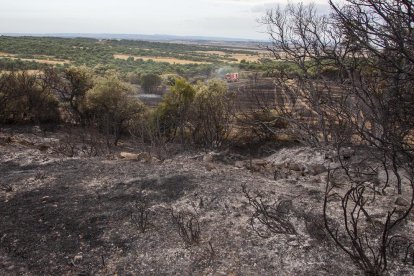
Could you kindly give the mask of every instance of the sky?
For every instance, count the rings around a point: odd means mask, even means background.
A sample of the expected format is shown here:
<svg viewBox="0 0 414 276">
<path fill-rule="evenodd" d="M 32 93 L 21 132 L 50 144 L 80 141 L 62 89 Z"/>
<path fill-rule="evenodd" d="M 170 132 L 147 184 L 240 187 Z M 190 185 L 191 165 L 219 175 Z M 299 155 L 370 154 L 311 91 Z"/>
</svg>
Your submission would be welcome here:
<svg viewBox="0 0 414 276">
<path fill-rule="evenodd" d="M 287 4 L 287 0 L 146 0 L 0 0 L 0 33 L 95 33 L 128 34 L 143 34 L 147 35 L 158 34 L 169 35 L 202 36 L 256 39 L 266 39 L 263 26 L 256 21 L 265 15 L 267 9 L 280 5 Z M 317 7 L 322 10 L 328 10 L 328 0 L 313 0 Z M 301 0 L 308 4 L 311 0 Z M 290 0 L 291 4 L 298 1 Z"/>
</svg>

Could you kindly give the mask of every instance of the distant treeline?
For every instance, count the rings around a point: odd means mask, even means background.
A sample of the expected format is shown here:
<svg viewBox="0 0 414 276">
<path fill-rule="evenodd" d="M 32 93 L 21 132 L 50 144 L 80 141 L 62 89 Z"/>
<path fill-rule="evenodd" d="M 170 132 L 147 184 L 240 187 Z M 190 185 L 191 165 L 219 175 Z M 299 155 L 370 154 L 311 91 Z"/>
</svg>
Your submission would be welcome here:
<svg viewBox="0 0 414 276">
<path fill-rule="evenodd" d="M 229 55 L 217 55 L 206 52 L 209 51 L 219 51 L 230 54 L 232 53 L 247 54 L 258 54 L 252 51 L 209 46 L 193 45 L 153 42 L 125 40 L 101 40 L 85 38 L 65 38 L 43 37 L 16 37 L 0 36 L 0 52 L 11 54 L 16 58 L 36 59 L 40 56 L 46 56 L 54 59 L 70 61 L 70 64 L 77 66 L 85 65 L 92 68 L 97 66 L 104 67 L 122 72 L 142 72 L 165 73 L 173 73 L 190 76 L 200 74 L 206 74 L 219 67 L 226 62 L 232 62 L 237 61 Z M 9 70 L 12 68 L 16 70 L 37 70 L 45 67 L 34 62 L 30 62 L 7 59 L 4 57 L 0 59 L 0 70 Z M 170 57 L 179 60 L 190 60 L 196 62 L 207 62 L 204 64 L 172 64 L 132 58 L 126 60 L 114 58 L 114 54 L 121 54 L 139 57 Z"/>
</svg>

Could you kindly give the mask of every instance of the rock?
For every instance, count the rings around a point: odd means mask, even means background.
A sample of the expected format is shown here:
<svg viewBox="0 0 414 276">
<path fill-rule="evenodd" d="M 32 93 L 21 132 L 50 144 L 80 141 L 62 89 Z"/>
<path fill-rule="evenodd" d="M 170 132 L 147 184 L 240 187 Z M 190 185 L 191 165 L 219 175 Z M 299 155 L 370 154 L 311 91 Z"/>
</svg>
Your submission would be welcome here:
<svg viewBox="0 0 414 276">
<path fill-rule="evenodd" d="M 82 261 L 83 257 L 82 255 L 76 255 L 73 259 L 73 260 L 75 263 L 78 262 Z"/>
<path fill-rule="evenodd" d="M 48 145 L 42 144 L 38 146 L 38 149 L 43 152 L 49 149 L 50 147 Z"/>
<path fill-rule="evenodd" d="M 7 143 L 12 143 L 13 142 L 13 138 L 10 136 L 8 137 L 6 137 L 4 141 Z"/>
<path fill-rule="evenodd" d="M 205 166 L 208 171 L 211 171 L 217 168 L 216 167 L 213 163 L 208 162 L 210 163 L 205 164 L 207 165 Z"/>
<path fill-rule="evenodd" d="M 244 168 L 245 164 L 245 162 L 243 161 L 236 161 L 235 163 L 235 167 L 240 168 Z"/>
<path fill-rule="evenodd" d="M 314 165 L 309 165 L 308 170 L 309 168 L 309 173 L 313 175 L 317 175 L 323 173 L 327 171 L 327 168 L 322 164 L 312 164 Z"/>
<path fill-rule="evenodd" d="M 152 157 L 150 161 L 152 163 L 156 164 L 160 164 L 163 162 L 161 160 L 155 157 Z"/>
<path fill-rule="evenodd" d="M 288 163 L 288 168 L 293 171 L 302 171 L 303 167 L 299 164 L 295 163 L 290 163 L 289 165 Z"/>
<path fill-rule="evenodd" d="M 275 169 L 275 168 L 272 164 L 268 163 L 264 168 L 265 172 L 271 174 L 272 174 L 278 169 Z"/>
<path fill-rule="evenodd" d="M 281 170 L 275 170 L 274 173 L 274 180 L 285 179 L 288 177 L 287 173 L 285 171 Z"/>
<path fill-rule="evenodd" d="M 400 196 L 400 197 L 397 198 L 395 202 L 396 205 L 401 206 L 409 206 L 410 204 L 410 202 L 404 198 Z"/>
<path fill-rule="evenodd" d="M 120 158 L 130 160 L 138 160 L 138 156 L 140 155 L 133 153 L 126 152 L 122 152 L 119 154 Z"/>
<path fill-rule="evenodd" d="M 146 152 L 142 152 L 138 154 L 138 160 L 144 161 L 147 162 L 151 162 L 152 158 L 150 154 Z"/>
<path fill-rule="evenodd" d="M 333 187 L 338 188 L 343 187 L 349 183 L 349 179 L 347 175 L 342 171 L 333 171 L 330 177 L 330 182 L 332 186 Z"/>
<path fill-rule="evenodd" d="M 382 213 L 377 213 L 375 214 L 376 213 L 372 214 L 369 216 L 373 219 L 380 219 L 384 218 L 384 214 Z"/>
<path fill-rule="evenodd" d="M 344 159 L 348 159 L 352 157 L 355 153 L 355 152 L 352 148 L 348 147 L 349 148 L 341 148 L 340 151 L 340 156 Z"/>
<path fill-rule="evenodd" d="M 35 133 L 42 133 L 42 130 L 40 126 L 33 126 L 32 128 L 32 132 Z"/>
<path fill-rule="evenodd" d="M 268 161 L 263 159 L 256 159 L 252 160 L 252 165 L 261 166 L 263 166 L 267 165 Z"/>
<path fill-rule="evenodd" d="M 259 166 L 252 163 L 251 167 L 250 164 L 248 167 L 251 171 L 256 172 L 260 172 L 262 168 L 262 166 Z"/>
<path fill-rule="evenodd" d="M 146 152 L 136 153 L 122 152 L 119 154 L 120 158 L 128 160 L 138 161 L 142 160 L 141 161 L 151 162 L 151 155 L 148 153 Z"/>
<path fill-rule="evenodd" d="M 290 240 L 287 244 L 290 246 L 296 247 L 300 245 L 299 241 L 295 240 L 291 241 Z"/>
<path fill-rule="evenodd" d="M 212 154 L 210 153 L 203 156 L 203 161 L 206 162 L 213 162 L 213 158 L 214 159 Z"/>
<path fill-rule="evenodd" d="M 324 159 L 330 160 L 334 161 L 332 160 L 336 159 L 337 155 L 336 151 L 332 150 L 328 150 L 330 151 L 325 152 L 324 157 Z"/>
<path fill-rule="evenodd" d="M 385 187 L 387 188 L 383 189 L 383 195 L 386 196 L 392 195 L 396 192 L 395 191 L 393 187 Z"/>
</svg>

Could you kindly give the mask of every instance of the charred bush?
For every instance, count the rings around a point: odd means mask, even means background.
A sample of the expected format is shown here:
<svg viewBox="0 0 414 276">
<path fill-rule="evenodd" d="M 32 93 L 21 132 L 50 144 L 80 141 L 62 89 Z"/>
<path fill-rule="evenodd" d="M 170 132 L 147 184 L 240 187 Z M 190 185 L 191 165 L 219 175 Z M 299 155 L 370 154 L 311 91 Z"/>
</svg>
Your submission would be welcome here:
<svg viewBox="0 0 414 276">
<path fill-rule="evenodd" d="M 414 241 L 411 239 L 404 236 L 402 236 L 396 235 L 389 239 L 388 244 L 390 255 L 391 258 L 403 263 L 403 264 L 408 265 L 414 266 Z"/>
<path fill-rule="evenodd" d="M 92 128 L 87 130 L 82 128 L 68 128 L 67 133 L 59 141 L 54 143 L 52 149 L 53 147 L 54 152 L 70 157 L 82 156 L 91 157 L 102 155 L 109 152 L 106 142 L 106 138 L 96 130 Z"/>
<path fill-rule="evenodd" d="M 242 190 L 250 205 L 254 208 L 254 212 L 250 220 L 251 226 L 256 233 L 261 237 L 266 238 L 270 236 L 270 233 L 277 234 L 285 234 L 296 235 L 297 233 L 295 228 L 292 223 L 289 219 L 289 214 L 292 208 L 292 205 L 290 201 L 282 200 L 272 205 L 268 204 L 262 195 L 258 194 L 253 196 L 248 192 L 245 186 L 242 186 Z M 261 227 L 257 227 L 257 222 L 266 229 L 264 231 Z"/>
<path fill-rule="evenodd" d="M 201 240 L 201 231 L 200 224 L 198 219 L 195 215 L 191 213 L 187 213 L 180 211 L 178 213 L 174 213 L 174 210 L 171 210 L 171 214 L 173 222 L 177 229 L 179 235 L 185 243 L 186 245 L 190 246 L 199 244 Z"/>
<path fill-rule="evenodd" d="M 396 241 L 398 241 L 398 226 L 401 226 L 403 221 L 409 214 L 413 207 L 413 199 L 407 208 L 399 212 L 394 208 L 387 212 L 385 222 L 374 221 L 372 211 L 368 206 L 374 204 L 375 189 L 365 183 L 354 184 L 342 195 L 335 191 L 335 187 L 330 184 L 330 178 L 331 172 L 328 172 L 328 176 L 323 210 L 325 227 L 330 236 L 335 242 L 353 261 L 356 265 L 368 275 L 381 275 L 386 272 L 389 267 L 390 256 L 396 254 L 398 247 Z M 333 215 L 329 216 L 329 208 L 338 196 L 340 200 L 341 216 L 335 220 Z M 404 259 L 405 263 L 412 246 L 411 243 L 406 243 L 406 256 Z"/>
<path fill-rule="evenodd" d="M 139 229 L 141 233 L 145 233 L 145 232 L 150 226 L 151 225 L 150 220 L 150 208 L 149 204 L 144 200 L 146 199 L 141 199 L 137 201 L 136 201 L 134 205 L 133 206 L 133 211 L 131 214 L 131 220 L 134 224 Z"/>
</svg>

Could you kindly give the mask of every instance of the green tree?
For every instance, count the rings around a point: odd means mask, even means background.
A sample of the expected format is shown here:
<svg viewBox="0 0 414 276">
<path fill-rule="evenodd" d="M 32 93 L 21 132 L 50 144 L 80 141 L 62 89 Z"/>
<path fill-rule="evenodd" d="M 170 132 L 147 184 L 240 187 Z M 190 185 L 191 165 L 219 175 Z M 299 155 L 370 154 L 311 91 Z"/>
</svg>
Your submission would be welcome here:
<svg viewBox="0 0 414 276">
<path fill-rule="evenodd" d="M 94 86 L 94 76 L 91 70 L 84 66 L 80 67 L 71 67 L 64 69 L 60 75 L 56 69 L 45 69 L 44 79 L 53 90 L 56 91 L 68 113 L 72 122 L 84 124 L 85 116 L 82 111 L 82 107 L 84 103 L 86 92 Z"/>
<path fill-rule="evenodd" d="M 132 84 L 140 84 L 141 82 L 141 74 L 138 72 L 131 72 L 126 75 L 126 79 Z"/>
<path fill-rule="evenodd" d="M 185 136 L 185 130 L 191 111 L 191 105 L 194 99 L 196 93 L 194 87 L 183 78 L 176 79 L 174 84 L 167 93 L 155 113 L 155 116 L 161 131 L 163 133 L 170 138 L 175 138 L 179 130 L 181 140 L 183 143 Z"/>
<path fill-rule="evenodd" d="M 145 74 L 141 76 L 141 85 L 144 90 L 145 91 L 149 93 L 153 93 L 155 92 L 157 87 L 161 84 L 162 80 L 160 76 L 156 74 L 150 73 L 149 74 Z"/>
<path fill-rule="evenodd" d="M 229 134 L 233 112 L 232 111 L 232 97 L 228 93 L 228 88 L 227 83 L 221 80 L 215 79 L 209 81 L 206 83 L 199 83 L 196 87 L 196 94 L 192 106 L 193 114 L 191 117 L 192 126 L 193 128 L 192 133 L 193 139 L 196 143 L 200 143 L 206 146 L 220 146 Z"/>
<path fill-rule="evenodd" d="M 86 110 L 89 116 L 97 125 L 108 137 L 112 135 L 114 138 L 114 144 L 117 145 L 122 133 L 126 130 L 132 121 L 144 111 L 144 106 L 136 96 L 132 87 L 114 76 L 110 76 L 105 78 L 100 79 L 93 88 L 86 93 Z"/>
<path fill-rule="evenodd" d="M 58 122 L 60 119 L 57 100 L 50 89 L 38 75 L 31 75 L 25 72 L 18 73 L 16 72 L 2 74 L 0 77 L 0 122 L 5 123 L 41 123 Z"/>
</svg>

